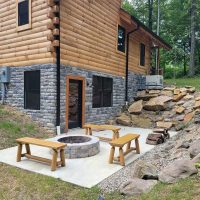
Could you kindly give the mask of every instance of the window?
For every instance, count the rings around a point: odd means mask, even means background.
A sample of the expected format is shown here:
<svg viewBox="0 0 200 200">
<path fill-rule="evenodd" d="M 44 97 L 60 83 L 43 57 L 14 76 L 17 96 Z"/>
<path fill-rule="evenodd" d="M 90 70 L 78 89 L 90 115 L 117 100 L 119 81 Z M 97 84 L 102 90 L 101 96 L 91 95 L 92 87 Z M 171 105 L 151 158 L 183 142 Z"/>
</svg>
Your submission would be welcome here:
<svg viewBox="0 0 200 200">
<path fill-rule="evenodd" d="M 125 28 L 121 27 L 123 26 L 118 25 L 118 51 L 125 53 L 125 36 L 126 38 L 125 33 Z"/>
<path fill-rule="evenodd" d="M 40 110 L 40 71 L 38 70 L 36 71 L 28 71 L 24 72 L 24 107 L 25 109 Z"/>
<path fill-rule="evenodd" d="M 113 83 L 113 79 L 104 77 L 97 76 L 93 76 L 93 108 L 106 107 L 111 107 L 112 105 L 112 99 Z"/>
<path fill-rule="evenodd" d="M 20 32 L 20 30 L 24 30 L 30 28 L 31 28 L 31 0 L 17 0 L 17 28 Z"/>
<path fill-rule="evenodd" d="M 140 66 L 145 66 L 145 46 L 142 42 L 140 45 Z"/>
</svg>

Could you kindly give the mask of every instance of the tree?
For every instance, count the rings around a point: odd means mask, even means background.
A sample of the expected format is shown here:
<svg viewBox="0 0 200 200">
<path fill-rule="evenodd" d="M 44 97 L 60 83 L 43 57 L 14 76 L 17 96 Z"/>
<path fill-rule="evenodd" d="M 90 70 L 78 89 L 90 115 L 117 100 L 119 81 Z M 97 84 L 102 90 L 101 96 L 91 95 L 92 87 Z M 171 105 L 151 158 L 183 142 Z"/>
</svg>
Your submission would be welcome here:
<svg viewBox="0 0 200 200">
<path fill-rule="evenodd" d="M 153 20 L 152 16 L 153 18 L 153 0 L 148 0 L 149 13 L 149 17 L 148 22 L 149 20 L 149 26 L 150 30 L 152 30 Z"/>
<path fill-rule="evenodd" d="M 195 48 L 196 44 L 195 33 L 196 17 L 196 0 L 191 0 L 191 43 L 190 58 L 189 76 L 194 76 L 195 74 Z"/>
</svg>

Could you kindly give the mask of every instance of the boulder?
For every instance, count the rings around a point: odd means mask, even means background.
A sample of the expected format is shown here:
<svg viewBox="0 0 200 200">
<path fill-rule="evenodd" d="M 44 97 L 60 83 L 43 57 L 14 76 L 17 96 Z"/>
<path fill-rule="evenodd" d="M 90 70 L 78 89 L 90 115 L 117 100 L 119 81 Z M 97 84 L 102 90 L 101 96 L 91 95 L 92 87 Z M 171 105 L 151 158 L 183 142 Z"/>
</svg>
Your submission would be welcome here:
<svg viewBox="0 0 200 200">
<path fill-rule="evenodd" d="M 150 119 L 144 116 L 132 115 L 131 116 L 131 121 L 132 125 L 134 125 L 136 127 L 147 128 L 151 128 L 152 124 L 152 123 Z"/>
<path fill-rule="evenodd" d="M 178 121 L 183 121 L 185 116 L 184 113 L 183 115 L 179 115 L 175 117 L 175 120 Z"/>
<path fill-rule="evenodd" d="M 157 169 L 155 166 L 149 163 L 145 162 L 141 160 L 140 160 L 136 163 L 135 164 L 133 170 L 132 177 L 135 178 L 139 178 L 147 180 L 151 179 L 156 180 L 158 180 L 158 176 Z"/>
<path fill-rule="evenodd" d="M 193 112 L 189 112 L 191 113 L 186 114 L 184 118 L 185 123 L 186 122 L 190 122 L 193 118 L 195 113 Z"/>
<path fill-rule="evenodd" d="M 183 93 L 187 93 L 187 88 L 183 87 L 184 88 L 180 88 L 180 92 Z"/>
<path fill-rule="evenodd" d="M 160 94 L 166 96 L 172 97 L 173 96 L 173 92 L 171 91 L 163 90 L 163 92 L 162 90 Z"/>
<path fill-rule="evenodd" d="M 163 128 L 170 129 L 173 125 L 173 123 L 171 122 L 167 122 L 159 121 L 161 122 L 157 122 L 156 125 L 158 128 Z"/>
<path fill-rule="evenodd" d="M 130 106 L 128 110 L 130 112 L 128 113 L 135 114 L 140 114 L 142 112 L 143 106 L 143 100 L 138 100 L 140 101 L 135 102 Z"/>
<path fill-rule="evenodd" d="M 120 116 L 118 118 L 117 116 L 116 123 L 124 126 L 131 126 L 131 120 L 130 116 L 129 116 L 124 113 Z"/>
<path fill-rule="evenodd" d="M 193 158 L 192 161 L 195 165 L 195 163 L 200 163 L 200 154 L 199 154 Z"/>
<path fill-rule="evenodd" d="M 184 148 L 184 149 L 188 149 L 190 146 L 190 142 L 188 141 L 184 141 L 179 145 L 177 145 L 177 149 Z"/>
<path fill-rule="evenodd" d="M 177 102 L 176 105 L 179 106 L 184 104 L 186 102 L 182 100 L 182 101 Z"/>
<path fill-rule="evenodd" d="M 174 95 L 176 95 L 180 94 L 180 89 L 175 89 L 174 91 Z"/>
<path fill-rule="evenodd" d="M 200 100 L 198 101 L 196 101 L 194 107 L 194 109 L 196 109 L 200 108 Z"/>
<path fill-rule="evenodd" d="M 127 196 L 134 195 L 141 195 L 141 194 L 149 192 L 157 183 L 157 181 L 155 180 L 145 180 L 137 178 L 134 178 L 130 180 L 123 184 L 120 188 L 120 193 L 123 195 L 129 195 Z"/>
<path fill-rule="evenodd" d="M 148 93 L 151 94 L 160 94 L 161 91 L 159 90 L 149 90 Z"/>
<path fill-rule="evenodd" d="M 170 165 L 161 170 L 159 177 L 159 180 L 164 183 L 175 183 L 179 180 L 183 178 L 186 178 L 194 174 L 197 174 L 198 172 L 198 171 L 195 167 L 194 163 L 191 160 L 187 159 L 183 159 L 181 160 L 176 160 Z"/>
<path fill-rule="evenodd" d="M 195 98 L 195 101 L 200 101 L 200 96 L 199 96 Z"/>
<path fill-rule="evenodd" d="M 187 88 L 187 92 L 190 93 L 194 93 L 196 90 L 196 88 L 194 87 L 189 87 L 191 88 Z"/>
<path fill-rule="evenodd" d="M 186 128 L 187 124 L 186 122 L 181 122 L 183 121 L 179 122 L 175 125 L 175 130 L 177 131 L 184 130 L 182 129 Z"/>
<path fill-rule="evenodd" d="M 181 94 L 176 95 L 173 97 L 173 101 L 176 102 L 180 101 L 185 95 L 186 97 L 186 93 L 184 92 L 179 93 Z"/>
<path fill-rule="evenodd" d="M 172 99 L 171 97 L 165 96 L 158 96 L 160 97 L 156 97 L 151 99 L 144 105 L 144 109 L 150 111 L 158 111 L 165 110 L 166 108 L 166 104 L 164 103 L 171 101 Z"/>
<path fill-rule="evenodd" d="M 162 90 L 173 91 L 177 88 L 174 86 L 170 87 L 166 87 Z"/>
<path fill-rule="evenodd" d="M 190 101 L 186 101 L 183 105 L 183 107 L 188 108 L 192 108 L 194 106 L 195 102 L 194 100 L 188 100 Z"/>
<path fill-rule="evenodd" d="M 152 98 L 154 98 L 158 96 L 158 94 L 141 94 L 143 95 L 139 95 L 134 98 L 136 101 L 141 100 L 147 101 Z"/>
<path fill-rule="evenodd" d="M 193 144 L 192 143 L 189 149 L 190 157 L 193 158 L 197 156 L 199 153 L 200 155 L 200 140 L 195 141 Z"/>
<path fill-rule="evenodd" d="M 184 112 L 185 108 L 181 106 L 176 108 L 176 113 L 178 114 L 182 114 Z"/>
<path fill-rule="evenodd" d="M 185 100 L 189 100 L 194 99 L 194 96 L 192 95 L 187 94 L 187 95 L 182 98 Z"/>
<path fill-rule="evenodd" d="M 137 94 L 137 96 L 141 96 L 146 95 L 146 91 L 144 90 L 140 91 L 138 91 Z"/>
</svg>

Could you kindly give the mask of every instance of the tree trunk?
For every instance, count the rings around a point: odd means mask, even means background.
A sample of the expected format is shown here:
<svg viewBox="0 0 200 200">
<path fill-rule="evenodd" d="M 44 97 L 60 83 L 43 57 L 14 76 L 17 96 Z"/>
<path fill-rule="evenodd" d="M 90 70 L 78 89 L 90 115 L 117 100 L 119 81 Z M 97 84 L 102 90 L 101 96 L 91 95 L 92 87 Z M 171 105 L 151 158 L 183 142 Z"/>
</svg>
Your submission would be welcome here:
<svg viewBox="0 0 200 200">
<path fill-rule="evenodd" d="M 148 0 L 149 14 L 149 29 L 152 30 L 153 18 L 152 20 L 153 14 L 153 0 Z"/>
<path fill-rule="evenodd" d="M 191 46 L 190 57 L 190 61 L 189 76 L 191 77 L 195 75 L 195 47 L 196 43 L 195 38 L 195 28 L 196 22 L 195 24 L 196 8 L 196 0 L 191 0 L 192 5 L 191 6 Z"/>
<path fill-rule="evenodd" d="M 186 65 L 187 65 L 186 60 L 186 44 L 184 42 L 184 56 L 183 60 L 184 64 L 184 76 L 188 75 L 187 74 L 187 72 Z"/>
<path fill-rule="evenodd" d="M 160 33 L 160 0 L 157 0 L 157 4 L 158 8 L 157 13 L 157 34 L 159 37 Z M 160 65 L 159 58 L 159 48 L 157 48 L 156 51 L 156 72 L 159 76 Z"/>
</svg>

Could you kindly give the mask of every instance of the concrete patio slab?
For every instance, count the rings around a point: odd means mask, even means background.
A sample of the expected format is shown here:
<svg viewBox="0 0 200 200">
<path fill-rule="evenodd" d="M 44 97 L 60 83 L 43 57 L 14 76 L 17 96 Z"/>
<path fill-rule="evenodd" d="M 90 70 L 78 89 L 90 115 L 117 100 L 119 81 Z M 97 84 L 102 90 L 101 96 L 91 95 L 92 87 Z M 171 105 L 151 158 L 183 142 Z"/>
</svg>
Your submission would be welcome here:
<svg viewBox="0 0 200 200">
<path fill-rule="evenodd" d="M 108 161 L 110 149 L 110 145 L 105 142 L 100 142 L 100 153 L 94 156 L 86 158 L 76 159 L 66 159 L 66 167 L 59 167 L 55 172 L 51 172 L 50 168 L 51 167 L 45 164 L 23 158 L 21 162 L 17 163 L 16 160 L 17 147 L 6 149 L 0 151 L 0 162 L 2 162 L 23 169 L 33 172 L 38 173 L 60 179 L 64 181 L 78 185 L 83 187 L 90 188 L 96 185 L 106 178 L 110 176 L 119 170 L 124 168 L 118 164 L 108 164 Z M 126 165 L 132 162 L 145 153 L 151 150 L 155 146 L 148 145 L 145 143 L 147 135 L 152 132 L 150 129 L 146 129 L 126 127 L 121 127 L 120 136 L 129 133 L 137 133 L 141 135 L 140 140 L 139 138 L 140 144 L 141 154 L 139 155 L 132 151 L 125 159 Z M 47 158 L 51 158 L 51 155 L 49 149 L 41 147 L 31 145 L 31 150 L 33 155 L 43 156 Z M 95 137 L 96 136 L 112 137 L 112 131 L 101 131 L 99 132 L 93 132 Z M 84 134 L 85 131 L 82 129 L 69 130 L 68 134 Z M 173 132 L 170 132 L 171 136 L 173 136 L 177 133 Z"/>
</svg>

